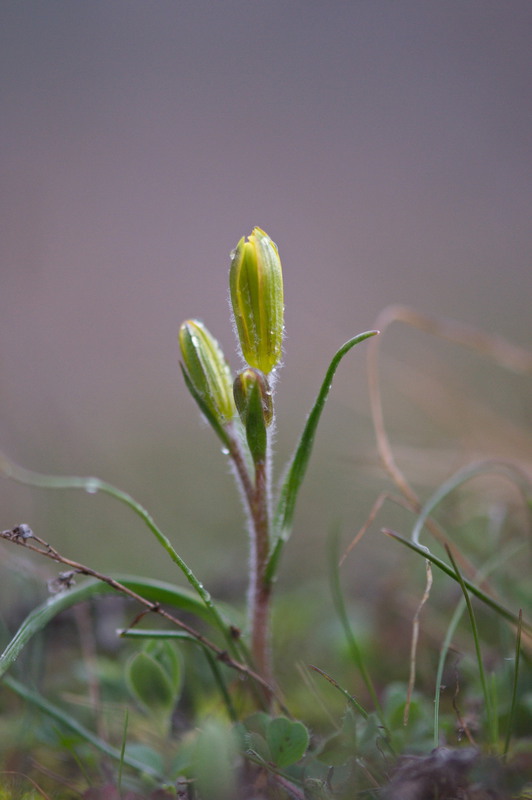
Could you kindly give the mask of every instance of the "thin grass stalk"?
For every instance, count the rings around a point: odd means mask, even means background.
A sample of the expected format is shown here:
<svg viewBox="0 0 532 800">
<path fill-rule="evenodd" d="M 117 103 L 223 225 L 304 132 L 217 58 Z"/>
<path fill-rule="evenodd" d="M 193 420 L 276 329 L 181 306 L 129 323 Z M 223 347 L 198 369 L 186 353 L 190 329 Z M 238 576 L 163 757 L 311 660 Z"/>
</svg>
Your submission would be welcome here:
<svg viewBox="0 0 532 800">
<path fill-rule="evenodd" d="M 339 539 L 338 533 L 336 530 L 329 538 L 330 583 L 333 602 L 349 646 L 354 661 L 368 692 L 380 721 L 389 739 L 390 735 L 374 684 L 364 662 L 359 645 L 348 618 L 343 594 L 340 582 L 338 565 Z"/>
<path fill-rule="evenodd" d="M 511 738 L 517 703 L 517 695 L 520 660 L 521 645 L 522 625 L 522 611 L 520 608 L 519 613 L 519 619 L 517 629 L 514 664 L 512 690 L 511 704 L 507 730 L 505 740 L 502 757 L 504 761 L 507 759 Z"/>
<path fill-rule="evenodd" d="M 433 747 L 439 746 L 439 716 L 440 696 L 444 665 L 451 642 L 454 637 L 455 632 L 466 606 L 464 597 L 462 596 L 459 601 L 452 616 L 443 642 L 440 651 L 438 662 L 435 684 L 434 709 L 434 726 Z M 506 550 L 502 555 L 498 555 L 486 562 L 477 575 L 478 579 L 482 580 L 488 576 L 505 561 L 517 554 L 525 548 L 522 543 Z M 520 613 L 520 618 L 518 622 L 518 630 L 522 622 L 522 616 Z"/>
<path fill-rule="evenodd" d="M 308 666 L 323 677 L 340 692 L 360 715 L 366 720 L 369 718 L 369 714 L 360 703 L 355 696 L 348 692 L 348 690 L 341 686 L 334 678 L 324 671 L 316 666 L 312 665 Z"/>
<path fill-rule="evenodd" d="M 435 565 L 443 572 L 458 582 L 457 573 L 447 564 L 433 553 L 425 546 L 416 544 L 392 530 L 384 527 L 381 532 L 389 536 L 430 561 Z M 498 601 L 483 591 L 469 580 L 462 577 L 464 584 L 470 592 L 478 598 L 486 605 L 494 610 L 503 618 L 512 624 L 516 625 L 518 621 L 518 616 L 507 609 Z M 523 630 L 528 633 L 532 633 L 532 626 L 523 620 Z"/>
<path fill-rule="evenodd" d="M 127 734 L 129 719 L 129 710 L 126 706 L 125 713 L 121 747 L 120 754 L 120 758 L 118 767 L 117 786 L 120 795 L 121 797 L 122 783 L 122 778 L 126 745 L 127 743 Z"/>
<path fill-rule="evenodd" d="M 443 672 L 446 658 L 450 645 L 458 625 L 465 609 L 465 598 L 462 596 L 454 611 L 447 629 L 446 635 L 440 651 L 436 676 L 435 686 L 434 709 L 433 746 L 435 748 L 439 746 L 439 714 Z"/>
<path fill-rule="evenodd" d="M 450 559 L 457 576 L 461 588 L 463 593 L 468 612 L 474 643 L 479 673 L 479 677 L 484 698 L 486 713 L 492 746 L 495 747 L 497 740 L 496 721 L 494 717 L 493 699 L 491 693 L 489 692 L 484 669 L 480 646 L 480 642 L 477 624 L 469 593 L 464 580 L 449 546 L 446 546 L 446 551 Z"/>
</svg>

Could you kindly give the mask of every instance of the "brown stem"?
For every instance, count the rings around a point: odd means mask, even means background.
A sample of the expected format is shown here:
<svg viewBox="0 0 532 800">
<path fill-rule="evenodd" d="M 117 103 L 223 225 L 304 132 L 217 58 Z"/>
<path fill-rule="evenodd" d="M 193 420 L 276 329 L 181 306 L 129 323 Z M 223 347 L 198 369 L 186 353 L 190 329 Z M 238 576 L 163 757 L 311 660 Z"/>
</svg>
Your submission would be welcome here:
<svg viewBox="0 0 532 800">
<path fill-rule="evenodd" d="M 255 475 L 252 481 L 237 435 L 230 429 L 230 454 L 242 488 L 249 516 L 250 540 L 250 574 L 248 599 L 249 621 L 251 632 L 251 650 L 254 666 L 267 685 L 272 686 L 272 674 L 270 644 L 270 615 L 271 583 L 265 577 L 270 545 L 268 504 L 269 500 L 269 473 L 267 460 L 255 463 Z M 273 694 L 270 688 L 266 692 L 267 704 L 271 701 Z"/>
<path fill-rule="evenodd" d="M 252 645 L 251 649 L 255 667 L 267 683 L 271 683 L 271 661 L 269 631 L 269 625 L 271 590 L 270 582 L 266 580 L 265 575 L 269 551 L 268 487 L 267 467 L 265 462 L 257 462 L 255 472 L 255 488 L 251 505 L 253 533 L 252 542 L 250 592 L 250 615 L 252 638 Z"/>
</svg>

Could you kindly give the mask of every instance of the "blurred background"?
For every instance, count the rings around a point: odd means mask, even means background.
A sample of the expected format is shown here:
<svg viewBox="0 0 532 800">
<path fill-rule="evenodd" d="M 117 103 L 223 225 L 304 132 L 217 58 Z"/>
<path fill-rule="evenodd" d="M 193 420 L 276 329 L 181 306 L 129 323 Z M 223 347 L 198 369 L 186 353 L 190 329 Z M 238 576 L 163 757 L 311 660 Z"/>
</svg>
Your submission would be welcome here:
<svg viewBox="0 0 532 800">
<path fill-rule="evenodd" d="M 201 421 L 178 371 L 177 329 L 184 318 L 200 317 L 219 340 L 234 368 L 239 367 L 226 299 L 229 252 L 257 224 L 279 245 L 285 273 L 286 356 L 277 391 L 279 465 L 288 459 L 333 352 L 350 336 L 373 327 L 379 311 L 390 303 L 404 303 L 426 313 L 461 319 L 527 347 L 530 334 L 531 262 L 532 6 L 529 0 L 350 2 L 210 0 L 43 2 L 4 2 L 0 11 L 1 109 L 0 448 L 23 466 L 44 472 L 98 476 L 128 491 L 149 508 L 180 552 L 213 591 L 228 596 L 244 588 L 247 557 L 239 502 L 217 441 Z M 386 415 L 400 463 L 423 495 L 469 458 L 490 454 L 530 462 L 530 381 L 426 335 L 397 325 L 382 340 L 382 373 Z M 378 493 L 390 485 L 378 467 L 368 407 L 365 346 L 359 346 L 340 367 L 322 423 L 282 577 L 285 588 L 324 579 L 325 540 L 331 525 L 339 524 L 347 541 L 363 523 Z M 65 492 L 48 493 L 0 481 L 2 529 L 25 522 L 67 554 L 97 567 L 181 579 L 136 518 L 108 498 Z M 384 509 L 346 575 L 347 582 L 372 584 L 376 574 L 360 564 L 374 563 L 377 573 L 398 556 L 378 531 L 393 520 Z M 14 548 L 2 551 L 23 571 L 29 565 Z M 405 513 L 393 522 L 407 535 L 411 521 Z"/>
</svg>

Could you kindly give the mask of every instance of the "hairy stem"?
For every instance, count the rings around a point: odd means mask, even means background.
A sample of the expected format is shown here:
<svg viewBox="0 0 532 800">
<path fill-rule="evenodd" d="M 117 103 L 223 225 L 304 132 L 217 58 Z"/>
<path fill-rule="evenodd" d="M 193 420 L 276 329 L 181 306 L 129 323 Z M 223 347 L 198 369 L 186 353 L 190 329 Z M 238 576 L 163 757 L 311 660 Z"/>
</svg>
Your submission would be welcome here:
<svg viewBox="0 0 532 800">
<path fill-rule="evenodd" d="M 270 518 L 269 509 L 270 487 L 270 472 L 269 453 L 264 461 L 258 460 L 254 466 L 254 475 L 252 475 L 241 446 L 240 440 L 234 429 L 228 428 L 230 445 L 229 452 L 242 493 L 247 513 L 250 541 L 250 571 L 248 597 L 248 617 L 251 636 L 251 654 L 255 669 L 263 678 L 265 682 L 271 685 L 272 675 L 270 644 L 270 606 L 272 585 L 267 576 L 267 567 L 270 548 Z M 268 704 L 273 696 L 269 689 L 266 693 Z"/>
<path fill-rule="evenodd" d="M 269 625 L 271 590 L 271 584 L 266 578 L 266 570 L 268 559 L 270 542 L 269 537 L 268 492 L 268 471 L 265 462 L 257 462 L 255 473 L 255 486 L 250 506 L 252 531 L 251 574 L 250 578 L 249 607 L 252 640 L 251 649 L 255 667 L 268 683 L 271 677 L 271 667 L 269 633 Z"/>
</svg>

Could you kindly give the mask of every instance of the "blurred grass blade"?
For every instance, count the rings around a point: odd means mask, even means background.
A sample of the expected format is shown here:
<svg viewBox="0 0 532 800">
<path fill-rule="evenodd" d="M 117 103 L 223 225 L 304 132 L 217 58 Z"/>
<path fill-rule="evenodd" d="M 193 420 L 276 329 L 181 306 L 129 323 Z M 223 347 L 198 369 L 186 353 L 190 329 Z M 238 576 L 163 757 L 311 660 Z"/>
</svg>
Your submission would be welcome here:
<svg viewBox="0 0 532 800">
<path fill-rule="evenodd" d="M 109 757 L 116 761 L 124 763 L 140 772 L 150 776 L 160 782 L 164 781 L 164 777 L 150 765 L 128 755 L 127 751 L 123 752 L 123 748 L 119 749 L 109 744 L 81 724 L 67 712 L 51 703 L 36 692 L 10 676 L 5 676 L 2 681 L 14 692 L 53 719 L 57 721 L 78 735 L 84 740 Z"/>
<path fill-rule="evenodd" d="M 503 760 L 507 759 L 511 739 L 517 703 L 517 694 L 520 660 L 522 625 L 522 609 L 519 612 L 519 620 L 517 630 L 515 653 L 515 662 L 513 674 L 512 693 L 511 704 L 507 730 L 503 752 Z"/>
<path fill-rule="evenodd" d="M 383 529 L 382 532 L 403 544 L 407 547 L 430 561 L 442 571 L 456 581 L 459 582 L 456 572 L 445 562 L 433 554 L 428 548 L 402 536 L 394 531 L 389 529 Z M 502 617 L 516 626 L 519 620 L 518 616 L 510 611 L 495 599 L 483 591 L 466 578 L 463 578 L 464 584 L 468 590 Z M 523 629 L 528 633 L 532 633 L 532 625 L 523 621 Z"/>
<path fill-rule="evenodd" d="M 445 663 L 455 632 L 466 607 L 465 599 L 462 595 L 457 605 L 450 620 L 440 651 L 435 682 L 434 707 L 433 746 L 438 747 L 440 743 L 439 732 L 439 721 L 440 699 Z M 525 545 L 521 543 L 506 549 L 502 554 L 498 554 L 485 563 L 476 575 L 477 580 L 482 581 L 504 563 L 524 549 Z M 522 615 L 520 612 L 520 622 L 518 629 L 522 626 Z"/>
<path fill-rule="evenodd" d="M 338 530 L 333 530 L 328 540 L 329 560 L 329 575 L 331 591 L 334 606 L 345 635 L 351 656 L 360 674 L 372 701 L 379 720 L 385 731 L 389 744 L 391 739 L 382 708 L 373 682 L 364 662 L 361 650 L 348 618 L 344 597 L 340 581 L 339 568 L 339 534 Z"/>
<path fill-rule="evenodd" d="M 532 498 L 532 485 L 526 474 L 514 465 L 501 461 L 488 459 L 484 461 L 476 462 L 458 470 L 437 489 L 423 506 L 417 518 L 411 536 L 412 542 L 418 545 L 422 529 L 428 518 L 437 506 L 452 492 L 467 481 L 477 476 L 492 473 L 498 473 L 508 478 L 521 492 L 529 514 L 529 521 L 532 521 L 530 517 Z"/>
<path fill-rule="evenodd" d="M 187 580 L 208 608 L 216 624 L 227 638 L 227 632 L 220 615 L 209 593 L 174 548 L 169 540 L 156 524 L 149 512 L 131 496 L 125 492 L 95 477 L 63 476 L 57 476 L 38 473 L 23 468 L 9 461 L 4 455 L 0 454 L 0 474 L 22 484 L 40 488 L 53 489 L 74 489 L 83 490 L 91 495 L 99 492 L 109 495 L 129 507 L 135 514 L 141 518 L 160 544 L 184 574 Z M 231 650 L 232 644 L 229 636 L 228 641 Z"/>
<path fill-rule="evenodd" d="M 26 617 L 0 657 L 0 678 L 3 676 L 32 637 L 46 626 L 61 611 L 95 596 L 116 593 L 115 589 L 101 581 L 89 579 L 80 585 L 53 596 L 37 607 Z M 165 582 L 130 576 L 115 576 L 120 583 L 151 601 L 174 606 L 181 610 L 195 614 L 212 624 L 212 616 L 201 600 L 190 590 L 179 588 Z M 228 630 L 230 622 L 222 617 L 223 626 Z"/>
<path fill-rule="evenodd" d="M 359 334 L 345 343 L 337 352 L 331 362 L 317 397 L 309 415 L 297 447 L 288 467 L 280 488 L 279 498 L 273 525 L 275 539 L 270 554 L 266 571 L 266 578 L 271 581 L 274 577 L 282 548 L 289 537 L 291 532 L 297 496 L 306 472 L 313 446 L 317 427 L 331 387 L 335 373 L 342 358 L 357 344 L 377 334 L 379 332 L 375 330 Z"/>
<path fill-rule="evenodd" d="M 124 762 L 125 751 L 127 742 L 127 734 L 129 719 L 129 709 L 126 707 L 125 712 L 124 724 L 120 754 L 119 766 L 117 778 L 117 782 L 119 793 L 121 796 L 122 777 Z"/>
<path fill-rule="evenodd" d="M 449 546 L 445 544 L 445 549 L 454 569 L 464 597 L 469 617 L 474 643 L 479 675 L 482 691 L 484 697 L 485 711 L 487 717 L 488 727 L 490 734 L 491 744 L 495 748 L 497 740 L 495 708 L 492 695 L 488 689 L 481 651 L 479 634 L 475 616 L 470 596 L 463 577 Z"/>
<path fill-rule="evenodd" d="M 363 707 L 355 697 L 351 694 L 326 672 L 314 665 L 309 665 L 309 667 L 323 677 L 340 692 L 360 715 L 366 720 L 369 718 L 369 714 Z"/>
</svg>

